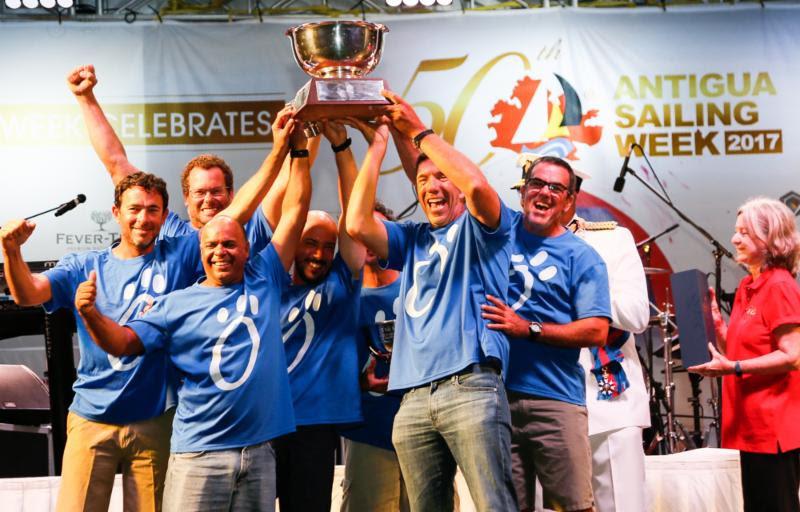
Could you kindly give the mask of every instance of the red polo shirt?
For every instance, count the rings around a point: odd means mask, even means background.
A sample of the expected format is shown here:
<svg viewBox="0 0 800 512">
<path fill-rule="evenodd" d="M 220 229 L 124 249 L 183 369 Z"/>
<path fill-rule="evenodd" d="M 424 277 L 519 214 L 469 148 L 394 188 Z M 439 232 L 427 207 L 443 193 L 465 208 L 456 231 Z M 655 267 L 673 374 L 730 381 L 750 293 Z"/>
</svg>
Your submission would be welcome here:
<svg viewBox="0 0 800 512">
<path fill-rule="evenodd" d="M 787 373 L 770 375 L 758 375 L 746 374 L 741 378 L 731 374 L 723 377 L 722 414 L 722 446 L 754 453 L 775 453 L 800 448 L 800 371 L 795 370 Z M 772 334 L 775 329 L 783 325 L 800 323 L 800 288 L 790 273 L 783 269 L 770 269 L 760 274 L 756 281 L 749 275 L 742 280 L 736 295 L 727 334 L 727 358 L 733 361 L 754 358 L 778 350 L 777 340 Z"/>
</svg>

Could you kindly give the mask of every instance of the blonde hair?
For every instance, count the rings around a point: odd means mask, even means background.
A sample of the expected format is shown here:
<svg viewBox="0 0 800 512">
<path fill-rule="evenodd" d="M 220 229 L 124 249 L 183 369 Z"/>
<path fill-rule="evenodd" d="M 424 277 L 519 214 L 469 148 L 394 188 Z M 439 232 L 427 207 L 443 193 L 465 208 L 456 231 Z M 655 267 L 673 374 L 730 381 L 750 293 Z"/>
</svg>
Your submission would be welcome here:
<svg viewBox="0 0 800 512">
<path fill-rule="evenodd" d="M 758 240 L 765 249 L 765 268 L 783 268 L 796 276 L 800 262 L 800 234 L 797 229 L 794 215 L 785 204 L 779 201 L 765 197 L 755 197 L 745 202 L 737 211 L 737 216 L 741 216 L 743 222 L 748 232 L 754 239 Z"/>
</svg>

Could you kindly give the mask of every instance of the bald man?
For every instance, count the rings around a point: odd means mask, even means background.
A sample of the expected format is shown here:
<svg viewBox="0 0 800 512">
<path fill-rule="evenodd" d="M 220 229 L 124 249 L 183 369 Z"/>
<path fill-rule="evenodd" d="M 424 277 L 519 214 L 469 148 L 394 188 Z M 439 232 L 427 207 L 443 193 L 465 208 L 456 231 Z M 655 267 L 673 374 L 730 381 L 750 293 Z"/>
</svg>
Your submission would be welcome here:
<svg viewBox="0 0 800 512">
<path fill-rule="evenodd" d="M 361 289 L 361 275 L 366 250 L 348 236 L 343 225 L 347 204 L 357 170 L 344 125 L 329 122 L 323 126 L 323 133 L 331 144 L 337 163 L 342 213 L 338 224 L 330 214 L 320 211 L 310 211 L 294 256 L 292 284 L 284 295 L 281 308 L 282 331 L 298 431 L 275 441 L 278 472 L 278 493 L 281 511 L 326 512 L 330 511 L 334 466 L 334 453 L 339 443 L 340 426 L 361 422 L 357 339 L 357 305 Z M 266 199 L 268 218 L 272 224 L 278 212 L 274 205 L 281 200 L 279 191 L 285 182 L 283 172 Z M 336 255 L 337 241 L 340 249 Z"/>
<path fill-rule="evenodd" d="M 287 270 L 291 265 L 310 200 L 307 154 L 292 159 L 290 188 L 286 193 L 286 208 L 270 242 L 260 253 L 251 253 L 243 226 L 223 213 L 208 222 L 201 230 L 200 251 L 206 278 L 185 289 L 160 297 L 144 312 L 123 326 L 103 315 L 94 305 L 98 289 L 94 272 L 77 289 L 75 306 L 95 343 L 114 357 L 164 351 L 182 376 L 172 435 L 171 452 L 164 494 L 164 511 L 228 510 L 232 511 L 275 510 L 275 454 L 268 441 L 294 429 L 292 403 L 278 319 L 282 291 L 290 284 Z M 293 139 L 293 146 L 305 141 Z"/>
</svg>

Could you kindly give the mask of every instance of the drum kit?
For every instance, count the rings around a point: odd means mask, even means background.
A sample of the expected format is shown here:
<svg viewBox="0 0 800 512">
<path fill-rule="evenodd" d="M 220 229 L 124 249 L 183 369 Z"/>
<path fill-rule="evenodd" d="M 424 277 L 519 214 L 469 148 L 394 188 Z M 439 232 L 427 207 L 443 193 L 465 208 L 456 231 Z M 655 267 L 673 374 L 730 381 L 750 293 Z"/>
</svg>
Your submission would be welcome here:
<svg viewBox="0 0 800 512">
<path fill-rule="evenodd" d="M 718 404 L 715 382 L 711 381 L 711 398 L 707 401 L 711 408 L 711 416 L 704 415 L 700 397 L 700 376 L 689 374 L 691 386 L 691 396 L 688 400 L 692 407 L 692 415 L 677 414 L 675 406 L 675 374 L 687 371 L 675 361 L 682 358 L 678 326 L 668 294 L 660 309 L 651 299 L 650 305 L 651 315 L 648 329 L 636 337 L 637 348 L 644 351 L 644 355 L 639 353 L 650 398 L 651 428 L 645 430 L 644 448 L 647 455 L 662 455 L 675 453 L 703 446 L 716 446 L 719 435 L 719 425 Z M 671 274 L 671 270 L 655 267 L 645 266 L 644 270 L 648 281 L 648 289 L 652 288 L 651 276 Z M 654 371 L 657 357 L 663 361 L 662 382 L 657 379 Z M 693 430 L 689 431 L 681 422 L 679 418 L 689 418 L 693 420 Z M 701 420 L 709 420 L 707 429 L 703 432 Z"/>
</svg>

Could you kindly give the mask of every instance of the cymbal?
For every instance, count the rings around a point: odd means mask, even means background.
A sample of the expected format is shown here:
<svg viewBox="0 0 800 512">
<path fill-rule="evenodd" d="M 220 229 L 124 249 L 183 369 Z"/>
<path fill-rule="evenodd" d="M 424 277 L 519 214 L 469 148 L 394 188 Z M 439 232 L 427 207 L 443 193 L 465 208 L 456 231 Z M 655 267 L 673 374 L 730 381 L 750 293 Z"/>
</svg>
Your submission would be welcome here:
<svg viewBox="0 0 800 512">
<path fill-rule="evenodd" d="M 661 268 L 657 267 L 644 267 L 644 270 L 646 275 L 660 274 L 667 274 L 672 272 L 668 269 Z"/>
</svg>

